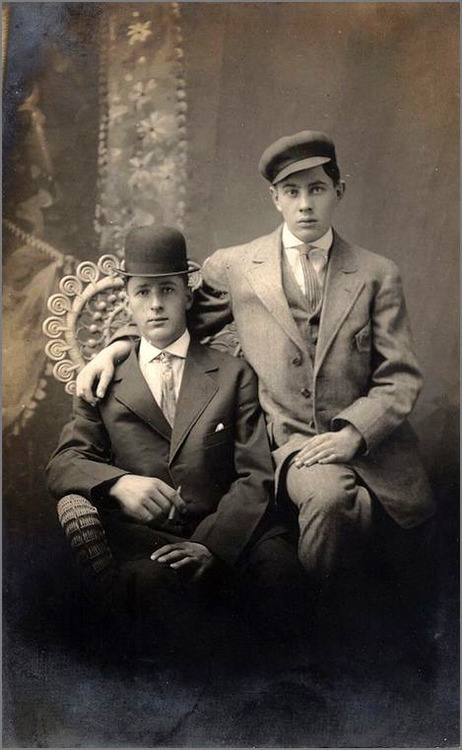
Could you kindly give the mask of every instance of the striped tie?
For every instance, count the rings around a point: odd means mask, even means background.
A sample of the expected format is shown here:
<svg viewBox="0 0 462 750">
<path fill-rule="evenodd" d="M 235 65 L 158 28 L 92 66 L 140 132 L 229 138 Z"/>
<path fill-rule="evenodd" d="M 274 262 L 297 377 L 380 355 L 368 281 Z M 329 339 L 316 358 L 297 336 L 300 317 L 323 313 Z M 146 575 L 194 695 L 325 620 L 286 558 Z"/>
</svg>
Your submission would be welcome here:
<svg viewBox="0 0 462 750">
<path fill-rule="evenodd" d="M 174 384 L 174 374 L 172 364 L 173 355 L 168 352 L 161 352 L 158 357 L 161 364 L 162 390 L 161 395 L 161 401 L 160 405 L 165 417 L 171 426 L 173 426 L 176 408 L 176 398 Z"/>
<path fill-rule="evenodd" d="M 305 284 L 305 294 L 311 313 L 316 312 L 322 300 L 322 289 L 316 272 L 314 269 L 309 257 L 309 253 L 313 249 L 313 245 L 301 245 L 298 249 L 300 253 L 300 258 Z"/>
</svg>

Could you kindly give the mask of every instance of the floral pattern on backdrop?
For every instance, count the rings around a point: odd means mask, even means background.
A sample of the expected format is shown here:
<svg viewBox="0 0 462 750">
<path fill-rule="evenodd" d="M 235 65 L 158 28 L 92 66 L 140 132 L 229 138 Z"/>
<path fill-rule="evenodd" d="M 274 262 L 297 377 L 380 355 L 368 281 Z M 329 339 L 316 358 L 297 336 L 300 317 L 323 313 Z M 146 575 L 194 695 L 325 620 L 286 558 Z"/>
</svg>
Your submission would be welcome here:
<svg viewBox="0 0 462 750">
<path fill-rule="evenodd" d="M 128 4 L 109 9 L 104 19 L 100 76 L 101 116 L 99 140 L 99 197 L 95 217 L 95 230 L 100 236 L 100 253 L 114 253 L 121 258 L 125 236 L 132 226 L 162 222 L 184 227 L 187 146 L 186 137 L 186 114 L 187 108 L 179 20 L 179 4 Z"/>
</svg>

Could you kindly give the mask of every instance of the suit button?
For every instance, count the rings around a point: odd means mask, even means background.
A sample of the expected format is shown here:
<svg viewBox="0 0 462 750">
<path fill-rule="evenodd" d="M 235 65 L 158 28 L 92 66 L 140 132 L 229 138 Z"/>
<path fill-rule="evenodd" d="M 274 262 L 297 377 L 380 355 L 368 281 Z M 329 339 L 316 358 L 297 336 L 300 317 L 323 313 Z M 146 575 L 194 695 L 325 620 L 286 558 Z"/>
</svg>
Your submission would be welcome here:
<svg viewBox="0 0 462 750">
<path fill-rule="evenodd" d="M 310 398 L 311 394 L 310 390 L 306 388 L 302 388 L 304 389 L 301 389 L 301 394 L 306 398 Z"/>
<path fill-rule="evenodd" d="M 302 361 L 300 357 L 297 356 L 293 358 L 292 363 L 296 366 L 300 366 L 302 363 Z"/>
</svg>

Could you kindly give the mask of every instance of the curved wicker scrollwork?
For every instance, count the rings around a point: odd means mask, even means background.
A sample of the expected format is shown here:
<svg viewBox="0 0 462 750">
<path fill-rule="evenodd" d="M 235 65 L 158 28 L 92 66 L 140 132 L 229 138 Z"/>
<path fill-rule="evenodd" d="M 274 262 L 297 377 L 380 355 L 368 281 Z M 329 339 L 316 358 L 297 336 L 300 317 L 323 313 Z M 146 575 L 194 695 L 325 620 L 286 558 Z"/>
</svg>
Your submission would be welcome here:
<svg viewBox="0 0 462 750">
<path fill-rule="evenodd" d="M 117 273 L 118 258 L 111 255 L 103 255 L 96 263 L 85 261 L 79 264 L 74 275 L 67 275 L 61 280 L 58 293 L 51 295 L 48 301 L 48 308 L 52 315 L 45 320 L 42 327 L 43 332 L 52 340 L 48 343 L 45 350 L 48 357 L 55 362 L 53 373 L 57 380 L 65 384 L 65 390 L 72 395 L 75 391 L 75 380 L 77 372 L 106 345 L 114 332 L 129 320 L 125 305 L 125 296 L 122 279 Z"/>
</svg>

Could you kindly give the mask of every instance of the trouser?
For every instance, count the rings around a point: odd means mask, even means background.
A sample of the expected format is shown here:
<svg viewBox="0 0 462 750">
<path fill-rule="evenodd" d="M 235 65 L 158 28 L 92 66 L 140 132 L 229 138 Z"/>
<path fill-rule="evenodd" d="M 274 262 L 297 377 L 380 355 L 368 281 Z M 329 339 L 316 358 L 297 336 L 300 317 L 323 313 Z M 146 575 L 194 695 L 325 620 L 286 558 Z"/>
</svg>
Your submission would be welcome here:
<svg viewBox="0 0 462 750">
<path fill-rule="evenodd" d="M 433 518 L 410 529 L 403 528 L 392 519 L 379 502 L 360 481 L 351 467 L 339 464 L 315 465 L 298 469 L 292 461 L 288 465 L 285 476 L 286 495 L 297 510 L 299 531 L 298 550 L 299 559 L 311 578 L 321 582 L 358 565 L 365 553 L 372 554 L 376 560 L 380 558 L 386 562 L 395 574 L 394 589 L 408 615 L 410 630 L 422 627 L 432 627 L 432 615 L 436 610 L 437 570 L 435 532 L 435 524 Z"/>
<path fill-rule="evenodd" d="M 165 544 L 184 541 L 184 538 L 128 520 L 118 511 L 101 512 L 104 529 L 118 565 L 118 587 L 127 607 L 144 632 L 151 627 L 153 638 L 177 643 L 189 639 L 196 641 L 202 636 L 206 638 L 217 610 L 228 611 L 234 607 L 234 617 L 241 617 L 253 626 L 255 632 L 289 643 L 296 641 L 303 630 L 306 612 L 309 608 L 306 575 L 298 560 L 295 545 L 282 535 L 263 537 L 245 550 L 237 566 L 231 569 L 218 562 L 198 583 L 193 582 L 186 568 L 177 570 L 150 559 L 152 552 Z"/>
</svg>

